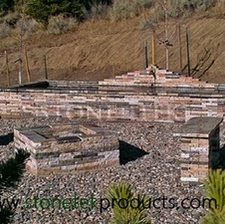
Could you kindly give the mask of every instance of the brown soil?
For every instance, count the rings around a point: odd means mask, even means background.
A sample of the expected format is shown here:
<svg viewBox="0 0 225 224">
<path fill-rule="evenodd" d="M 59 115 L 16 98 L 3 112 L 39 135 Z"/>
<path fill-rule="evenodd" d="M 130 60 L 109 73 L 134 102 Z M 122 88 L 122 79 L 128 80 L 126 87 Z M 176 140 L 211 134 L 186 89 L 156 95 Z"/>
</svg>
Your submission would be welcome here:
<svg viewBox="0 0 225 224">
<path fill-rule="evenodd" d="M 88 21 L 81 24 L 74 30 L 65 34 L 59 35 L 50 35 L 43 32 L 35 34 L 24 41 L 27 46 L 30 70 L 31 70 L 32 81 L 44 80 L 45 76 L 44 62 L 43 57 L 45 51 L 47 55 L 47 62 L 49 79 L 82 80 L 101 80 L 131 71 L 145 68 L 144 51 L 144 41 L 147 40 L 149 48 L 149 62 L 151 59 L 151 29 L 140 30 L 140 18 L 118 22 L 112 22 L 108 20 Z M 225 18 L 207 18 L 199 16 L 190 20 L 187 18 L 179 21 L 175 20 L 171 20 L 169 24 L 169 39 L 173 46 L 169 48 L 170 57 L 169 59 L 170 69 L 179 73 L 179 55 L 178 32 L 176 24 L 179 22 L 189 25 L 191 66 L 192 72 L 194 76 L 210 82 L 225 82 L 225 75 L 223 65 L 225 58 L 225 40 L 223 35 L 225 34 Z M 14 40 L 14 45 L 10 45 L 10 41 L 8 37 L 8 46 L 4 40 L 0 41 L 0 49 L 2 53 L 7 48 L 9 52 L 9 61 L 11 84 L 18 84 L 18 64 L 14 62 L 18 59 L 18 51 Z M 159 43 L 159 39 L 164 40 L 164 23 L 158 25 L 156 43 L 156 64 L 161 67 L 165 68 L 165 47 Z M 185 28 L 182 24 L 181 29 L 182 37 L 182 54 L 184 73 L 187 73 L 187 67 L 185 33 Z M 5 58 L 3 53 L 0 59 L 0 69 L 1 79 L 0 84 L 4 85 L 7 83 Z M 27 82 L 25 66 L 25 60 L 23 60 L 22 82 Z"/>
</svg>

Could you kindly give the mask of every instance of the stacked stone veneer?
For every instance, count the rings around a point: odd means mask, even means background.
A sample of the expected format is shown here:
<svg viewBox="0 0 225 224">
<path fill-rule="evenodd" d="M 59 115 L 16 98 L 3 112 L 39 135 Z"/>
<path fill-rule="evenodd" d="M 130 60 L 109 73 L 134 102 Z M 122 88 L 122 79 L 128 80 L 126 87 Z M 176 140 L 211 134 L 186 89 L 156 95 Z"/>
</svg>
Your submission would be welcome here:
<svg viewBox="0 0 225 224">
<path fill-rule="evenodd" d="M 19 149 L 23 149 L 30 153 L 29 159 L 26 165 L 27 169 L 32 173 L 36 175 L 47 175 L 51 173 L 62 172 L 73 172 L 98 169 L 110 166 L 119 165 L 119 143 L 116 134 L 95 126 L 75 124 L 51 124 L 53 125 L 26 129 L 14 129 L 14 136 L 15 148 Z"/>
<path fill-rule="evenodd" d="M 190 77 L 180 76 L 167 71 L 156 69 L 156 79 L 149 74 L 148 70 L 135 72 L 98 82 L 78 81 L 48 81 L 50 87 L 46 88 L 36 88 L 27 86 L 8 89 L 1 89 L 0 94 L 0 116 L 21 116 L 25 115 L 44 116 L 58 116 L 71 118 L 106 119 L 114 119 L 123 118 L 135 120 L 150 120 L 170 122 L 184 122 L 195 116 L 219 116 L 223 117 L 225 110 L 225 90 L 224 85 L 218 84 L 210 84 Z"/>
<path fill-rule="evenodd" d="M 196 182 L 200 181 L 201 183 L 206 177 L 208 172 L 208 168 L 215 168 L 218 163 L 220 152 L 220 123 L 224 120 L 220 118 L 210 117 L 196 117 L 189 120 L 178 132 L 174 133 L 174 136 L 179 136 L 181 143 L 181 155 L 180 159 L 181 173 L 181 181 Z"/>
</svg>

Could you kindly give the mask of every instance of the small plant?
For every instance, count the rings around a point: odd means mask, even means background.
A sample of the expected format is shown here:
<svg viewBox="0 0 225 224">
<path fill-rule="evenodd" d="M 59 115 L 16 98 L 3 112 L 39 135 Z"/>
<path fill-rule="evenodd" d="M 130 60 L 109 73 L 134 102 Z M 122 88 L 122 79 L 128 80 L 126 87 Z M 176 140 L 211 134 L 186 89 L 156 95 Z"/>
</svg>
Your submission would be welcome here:
<svg viewBox="0 0 225 224">
<path fill-rule="evenodd" d="M 11 33 L 11 29 L 9 25 L 5 22 L 4 22 L 0 24 L 0 38 L 4 38 L 8 37 Z"/>
<path fill-rule="evenodd" d="M 16 187 L 18 183 L 21 179 L 23 175 L 25 166 L 25 160 L 28 158 L 29 154 L 21 150 L 20 150 L 16 153 L 15 158 L 11 158 L 8 160 L 0 163 L 0 191 L 9 187 Z"/>
<path fill-rule="evenodd" d="M 143 30 L 149 28 L 153 30 L 155 29 L 156 25 L 154 18 L 151 16 L 149 16 L 145 18 L 140 21 L 140 29 Z"/>
<path fill-rule="evenodd" d="M 172 0 L 171 5 L 172 6 L 170 11 L 170 15 L 174 17 L 178 17 L 183 15 L 185 14 L 189 14 L 190 12 L 199 11 L 205 11 L 211 7 L 215 6 L 216 2 L 216 0 L 200 0 L 202 1 L 196 0 L 191 0 L 193 1 L 187 0 L 182 0 L 184 1 L 176 0 Z"/>
<path fill-rule="evenodd" d="M 143 194 L 137 193 L 139 194 L 134 194 L 131 189 L 130 185 L 124 182 L 120 182 L 117 186 L 117 184 L 113 184 L 109 187 L 107 196 L 109 200 L 113 202 L 114 200 L 113 209 L 113 216 L 110 221 L 110 223 L 115 224 L 150 224 L 151 222 L 150 218 L 147 217 L 147 212 L 146 205 L 149 201 L 149 197 Z"/>
<path fill-rule="evenodd" d="M 0 163 L 0 196 L 4 191 L 4 194 L 10 194 L 11 190 L 9 189 L 17 187 L 19 182 L 20 182 L 24 172 L 25 168 L 25 162 L 29 155 L 29 154 L 21 150 L 20 150 L 16 153 L 15 158 L 11 158 L 8 160 Z M 12 216 L 14 213 L 14 209 L 7 205 L 3 208 L 1 208 L 0 213 L 0 223 L 5 224 L 10 223 L 12 218 Z"/>
<path fill-rule="evenodd" d="M 115 0 L 112 7 L 111 11 L 111 15 L 112 19 L 117 20 L 132 18 L 133 18 L 138 15 L 147 8 L 152 7 L 153 5 L 153 1 L 151 0 Z"/>
<path fill-rule="evenodd" d="M 21 28 L 22 30 L 22 34 L 28 36 L 30 35 L 39 29 L 40 29 L 40 22 L 39 24 L 36 20 L 29 18 L 27 18 L 23 20 L 21 19 L 19 19 L 16 24 L 16 30 L 17 28 L 18 32 L 21 32 Z"/>
<path fill-rule="evenodd" d="M 16 24 L 20 17 L 20 16 L 18 12 L 13 12 L 15 13 L 9 13 L 5 16 L 2 18 L 10 27 L 14 28 Z"/>
<path fill-rule="evenodd" d="M 74 18 L 69 17 L 65 17 L 62 15 L 58 15 L 60 16 L 52 17 L 50 18 L 48 24 L 47 28 L 49 33 L 54 34 L 59 34 L 64 33 L 68 31 L 77 26 L 77 20 Z"/>
<path fill-rule="evenodd" d="M 83 13 L 85 18 L 88 19 L 99 19 L 106 18 L 108 14 L 108 10 L 109 8 L 108 4 L 103 2 L 103 1 L 91 0 L 88 5 L 88 9 L 85 7 L 83 7 Z"/>
<path fill-rule="evenodd" d="M 222 169 L 219 169 L 215 170 L 210 170 L 206 181 L 204 186 L 205 194 L 207 198 L 215 200 L 216 205 L 209 207 L 206 213 L 205 217 L 202 218 L 202 224 L 224 224 L 225 222 L 225 171 L 221 170 Z"/>
</svg>

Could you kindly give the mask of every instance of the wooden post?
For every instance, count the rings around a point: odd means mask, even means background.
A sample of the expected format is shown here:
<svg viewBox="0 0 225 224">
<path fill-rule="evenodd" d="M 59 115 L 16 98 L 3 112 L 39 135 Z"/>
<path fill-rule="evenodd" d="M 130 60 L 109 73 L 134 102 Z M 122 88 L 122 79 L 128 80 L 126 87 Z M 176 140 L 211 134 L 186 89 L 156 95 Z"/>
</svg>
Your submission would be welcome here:
<svg viewBox="0 0 225 224">
<path fill-rule="evenodd" d="M 187 53 L 187 57 L 188 71 L 188 75 L 190 78 L 191 74 L 190 61 L 189 43 L 189 35 L 187 25 L 186 27 L 186 41 Z"/>
<path fill-rule="evenodd" d="M 151 38 L 152 42 L 152 65 L 155 65 L 155 35 L 153 31 L 152 32 L 152 40 Z"/>
<path fill-rule="evenodd" d="M 8 82 L 8 86 L 10 86 L 10 74 L 8 73 L 10 73 L 9 69 L 9 65 L 8 54 L 7 50 L 5 50 L 5 56 L 6 66 L 7 78 Z"/>
<path fill-rule="evenodd" d="M 25 49 L 25 55 L 26 69 L 27 76 L 28 82 L 31 82 L 31 76 L 29 66 L 28 58 L 27 54 L 27 50 L 26 45 L 24 49 Z"/>
<path fill-rule="evenodd" d="M 145 41 L 144 49 L 145 61 L 145 68 L 148 68 L 148 54 L 147 41 Z"/>
<path fill-rule="evenodd" d="M 47 62 L 47 58 L 45 53 L 44 55 L 44 59 L 45 73 L 45 79 L 48 80 L 48 73 Z"/>
<path fill-rule="evenodd" d="M 165 45 L 166 53 L 165 51 L 166 57 L 166 68 L 168 71 L 169 67 L 169 50 L 167 44 L 169 40 L 168 39 L 168 14 L 167 9 L 168 11 L 167 6 L 168 8 L 167 1 L 168 0 L 164 0 L 164 4 L 165 16 Z"/>
<path fill-rule="evenodd" d="M 178 26 L 178 38 L 179 48 L 179 52 L 180 66 L 180 73 L 182 73 L 182 67 L 183 69 L 182 60 L 182 49 L 181 36 L 181 32 L 180 23 Z"/>
</svg>

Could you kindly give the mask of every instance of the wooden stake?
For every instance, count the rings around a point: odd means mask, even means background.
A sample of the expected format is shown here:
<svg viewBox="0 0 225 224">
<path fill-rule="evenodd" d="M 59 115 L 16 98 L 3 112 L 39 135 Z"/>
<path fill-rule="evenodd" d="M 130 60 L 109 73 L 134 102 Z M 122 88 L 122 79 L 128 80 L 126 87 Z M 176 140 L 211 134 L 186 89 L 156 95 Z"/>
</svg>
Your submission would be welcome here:
<svg viewBox="0 0 225 224">
<path fill-rule="evenodd" d="M 182 60 L 182 47 L 181 38 L 181 34 L 180 23 L 178 26 L 178 38 L 179 48 L 179 52 L 180 66 L 180 73 L 182 73 L 182 67 L 183 69 Z"/>
<path fill-rule="evenodd" d="M 152 40 L 151 38 L 152 42 L 152 65 L 155 65 L 155 35 L 153 31 L 152 33 Z"/>
<path fill-rule="evenodd" d="M 47 58 L 45 53 L 44 55 L 44 59 L 45 73 L 45 79 L 48 80 L 48 73 L 47 62 Z"/>
<path fill-rule="evenodd" d="M 167 44 L 168 40 L 169 42 L 168 37 L 168 14 L 167 9 L 168 11 L 167 6 L 168 6 L 167 4 L 167 0 L 164 0 L 164 5 L 165 9 L 164 7 L 165 13 L 165 46 L 166 62 L 166 70 L 170 69 L 169 68 L 169 50 Z"/>
<path fill-rule="evenodd" d="M 8 82 L 8 86 L 10 86 L 10 74 L 8 73 L 10 73 L 9 69 L 9 65 L 8 54 L 7 50 L 5 50 L 5 54 L 6 68 Z"/>
<path fill-rule="evenodd" d="M 145 41 L 144 51 L 145 59 L 145 68 L 148 68 L 148 54 L 147 41 Z"/>
<path fill-rule="evenodd" d="M 186 41 L 187 53 L 187 57 L 188 71 L 188 75 L 190 78 L 191 74 L 190 61 L 189 43 L 189 36 L 188 29 L 186 26 Z"/>
</svg>

